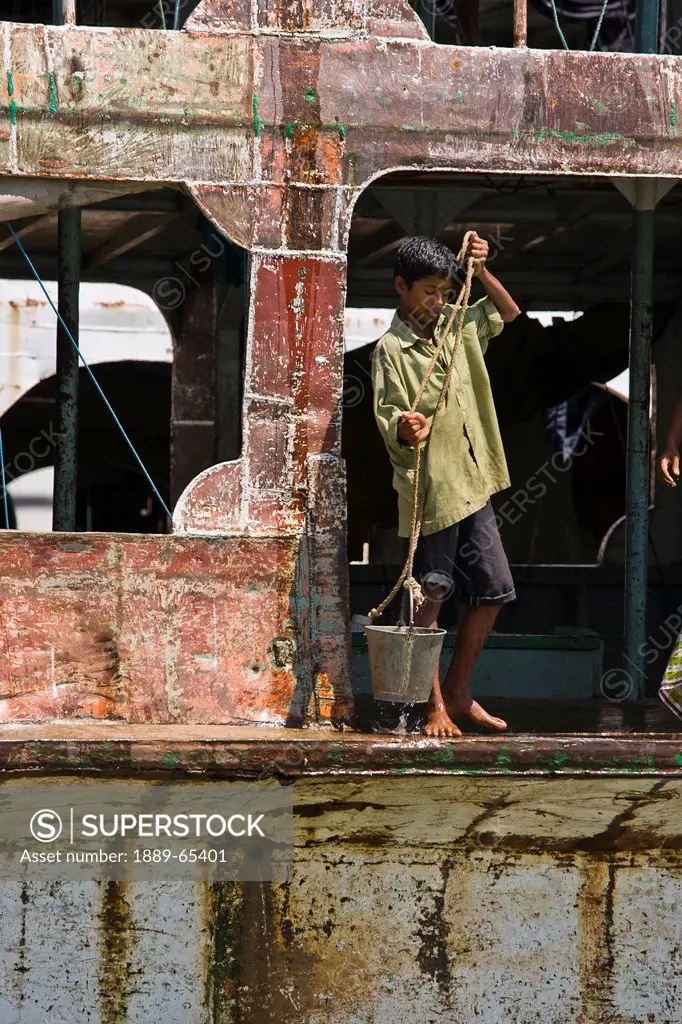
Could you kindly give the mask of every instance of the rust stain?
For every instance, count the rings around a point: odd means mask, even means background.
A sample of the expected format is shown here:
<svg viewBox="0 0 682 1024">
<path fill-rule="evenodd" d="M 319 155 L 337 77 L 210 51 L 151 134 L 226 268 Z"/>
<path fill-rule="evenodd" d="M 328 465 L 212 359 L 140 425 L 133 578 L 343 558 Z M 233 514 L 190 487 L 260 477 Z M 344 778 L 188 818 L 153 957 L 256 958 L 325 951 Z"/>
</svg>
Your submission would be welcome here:
<svg viewBox="0 0 682 1024">
<path fill-rule="evenodd" d="M 217 882 L 203 884 L 203 915 L 208 939 L 204 964 L 204 1005 L 212 1021 L 235 1020 L 234 1008 L 238 1003 L 242 961 L 244 897 L 244 885 L 236 882 Z"/>
<path fill-rule="evenodd" d="M 128 1019 L 128 1008 L 131 991 L 131 978 L 133 971 L 134 944 L 132 906 L 128 883 L 114 881 L 102 882 L 102 899 L 99 915 L 99 949 L 100 959 L 99 982 L 99 999 L 102 1024 L 117 1024 Z"/>
</svg>

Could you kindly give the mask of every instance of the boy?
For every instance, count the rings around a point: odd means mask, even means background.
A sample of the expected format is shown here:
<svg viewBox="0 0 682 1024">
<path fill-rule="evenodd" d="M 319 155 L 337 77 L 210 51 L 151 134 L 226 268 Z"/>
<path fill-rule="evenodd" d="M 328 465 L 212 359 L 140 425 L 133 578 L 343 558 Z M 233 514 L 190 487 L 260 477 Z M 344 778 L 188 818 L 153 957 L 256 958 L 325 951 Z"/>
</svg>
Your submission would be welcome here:
<svg viewBox="0 0 682 1024">
<path fill-rule="evenodd" d="M 473 232 L 466 253 L 475 260 L 475 273 L 488 296 L 469 306 L 446 399 L 430 435 L 431 423 L 453 348 L 457 316 L 415 414 L 408 412 L 432 357 L 436 334 L 445 327 L 458 289 L 453 280 L 458 269 L 451 249 L 434 239 L 416 236 L 403 241 L 396 255 L 393 281 L 400 300 L 390 328 L 375 347 L 372 369 L 375 416 L 394 469 L 393 485 L 398 494 L 399 536 L 409 538 L 410 530 L 414 446 L 430 438 L 422 462 L 426 497 L 413 570 L 427 600 L 415 613 L 415 625 L 436 628 L 441 604 L 458 583 L 468 607 L 458 627 L 456 649 L 442 686 L 436 673 L 424 731 L 431 737 L 450 737 L 462 735 L 451 718 L 465 715 L 477 725 L 494 730 L 506 729 L 506 722 L 489 714 L 469 695 L 469 682 L 477 658 L 503 604 L 515 599 L 514 585 L 489 498 L 510 484 L 484 358 L 489 339 L 495 336 L 521 312 L 503 286 L 485 267 L 489 245 Z"/>
</svg>

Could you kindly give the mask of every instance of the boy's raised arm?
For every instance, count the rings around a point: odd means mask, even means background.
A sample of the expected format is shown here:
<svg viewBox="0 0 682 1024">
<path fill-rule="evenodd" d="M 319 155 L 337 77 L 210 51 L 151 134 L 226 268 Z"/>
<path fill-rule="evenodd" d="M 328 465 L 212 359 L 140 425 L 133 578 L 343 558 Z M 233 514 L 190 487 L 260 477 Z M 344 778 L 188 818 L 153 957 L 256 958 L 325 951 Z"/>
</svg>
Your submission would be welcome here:
<svg viewBox="0 0 682 1024">
<path fill-rule="evenodd" d="M 475 262 L 475 268 L 474 275 L 478 278 L 488 297 L 495 305 L 504 323 L 512 322 L 521 312 L 514 300 L 498 279 L 488 270 L 486 264 L 489 248 L 488 243 L 475 232 L 471 232 L 467 250 L 467 256 L 473 258 Z"/>
<path fill-rule="evenodd" d="M 484 265 L 478 276 L 481 283 L 488 297 L 495 305 L 504 323 L 512 322 L 521 312 L 519 308 L 509 293 L 500 282 Z"/>
</svg>

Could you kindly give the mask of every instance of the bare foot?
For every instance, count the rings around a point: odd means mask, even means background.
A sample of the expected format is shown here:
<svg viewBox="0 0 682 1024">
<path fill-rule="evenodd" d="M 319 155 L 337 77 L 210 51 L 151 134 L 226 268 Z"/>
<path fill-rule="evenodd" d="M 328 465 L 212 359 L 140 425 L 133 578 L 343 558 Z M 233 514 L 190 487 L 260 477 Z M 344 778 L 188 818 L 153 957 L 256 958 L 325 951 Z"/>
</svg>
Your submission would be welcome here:
<svg viewBox="0 0 682 1024">
<path fill-rule="evenodd" d="M 492 716 L 482 708 L 479 703 L 471 699 L 467 702 L 463 703 L 459 703 L 452 700 L 447 701 L 447 711 L 452 718 L 459 717 L 468 717 L 475 725 L 489 730 L 498 731 L 502 731 L 508 728 L 507 723 L 499 717 Z"/>
<path fill-rule="evenodd" d="M 430 704 L 427 710 L 427 719 L 424 729 L 424 733 L 428 736 L 434 738 L 460 737 L 462 734 L 458 727 L 452 722 L 443 704 L 439 702 L 435 706 Z"/>
</svg>

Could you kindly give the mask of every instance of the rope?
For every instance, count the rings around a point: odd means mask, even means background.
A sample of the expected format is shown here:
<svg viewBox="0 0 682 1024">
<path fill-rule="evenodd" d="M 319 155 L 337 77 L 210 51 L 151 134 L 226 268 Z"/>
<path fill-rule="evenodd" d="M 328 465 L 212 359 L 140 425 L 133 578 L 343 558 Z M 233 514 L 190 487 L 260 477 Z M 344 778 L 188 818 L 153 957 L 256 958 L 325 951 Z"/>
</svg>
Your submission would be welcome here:
<svg viewBox="0 0 682 1024">
<path fill-rule="evenodd" d="M 10 529 L 8 501 L 4 455 L 3 446 L 2 431 L 0 427 L 0 470 L 4 510 L 4 515 L 5 529 Z"/>
<path fill-rule="evenodd" d="M 129 437 L 84 357 L 70 330 L 58 310 L 48 292 L 38 272 L 33 264 L 20 239 L 10 223 L 6 223 L 8 228 L 49 303 L 72 344 L 89 376 L 103 400 L 122 436 L 169 519 L 172 519 L 172 514 L 164 501 Z"/>
<path fill-rule="evenodd" d="M 603 4 L 601 12 L 589 50 L 591 53 L 594 49 L 602 26 L 609 0 L 603 0 Z"/>
<path fill-rule="evenodd" d="M 449 388 L 456 357 L 461 339 L 465 317 L 469 301 L 474 268 L 473 260 L 465 257 L 471 232 L 466 233 L 457 261 L 460 265 L 466 261 L 466 279 L 454 305 L 446 326 L 442 332 L 429 365 L 409 411 L 415 412 L 446 342 L 454 320 L 458 315 L 452 353 L 445 378 L 432 419 L 429 437 L 415 446 L 410 535 L 407 559 L 398 580 L 389 594 L 380 605 L 369 612 L 370 620 L 379 617 L 391 602 L 402 586 L 411 591 L 417 609 L 426 601 L 420 585 L 413 575 L 413 561 L 421 528 L 424 505 L 426 496 L 425 491 L 420 494 L 420 483 L 422 456 L 422 445 L 427 446 L 437 416 L 443 405 Z"/>
<path fill-rule="evenodd" d="M 550 0 L 554 24 L 564 49 L 568 51 L 570 48 L 562 29 L 559 20 L 558 12 L 556 4 L 556 0 Z M 603 0 L 603 2 L 597 25 L 588 52 L 594 51 L 606 12 L 608 6 L 609 0 Z"/>
<path fill-rule="evenodd" d="M 556 0 L 551 0 L 551 4 L 554 22 L 556 28 L 564 49 L 569 50 L 570 48 L 567 42 L 559 22 L 558 13 L 556 5 Z"/>
</svg>

